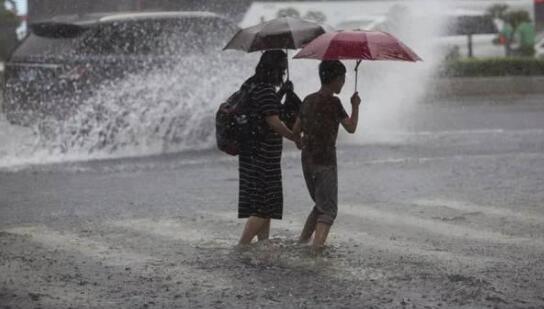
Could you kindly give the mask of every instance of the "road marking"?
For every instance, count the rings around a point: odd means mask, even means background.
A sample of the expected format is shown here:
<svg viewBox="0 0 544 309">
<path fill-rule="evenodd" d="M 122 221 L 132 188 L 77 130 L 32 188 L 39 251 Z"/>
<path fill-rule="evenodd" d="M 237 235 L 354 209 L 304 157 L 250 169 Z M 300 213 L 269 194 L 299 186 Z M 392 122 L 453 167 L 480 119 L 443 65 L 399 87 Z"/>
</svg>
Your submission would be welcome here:
<svg viewBox="0 0 544 309">
<path fill-rule="evenodd" d="M 105 266 L 122 266 L 133 265 L 131 271 L 141 275 L 154 276 L 160 274 L 169 275 L 174 282 L 190 280 L 205 283 L 214 282 L 213 289 L 222 289 L 231 286 L 232 281 L 216 271 L 212 272 L 195 268 L 180 261 L 164 259 L 159 255 L 146 255 L 133 252 L 124 248 L 117 248 L 105 243 L 80 237 L 73 233 L 65 231 L 60 232 L 41 225 L 39 226 L 28 226 L 11 228 L 3 231 L 12 234 L 30 237 L 30 240 L 47 247 L 68 252 L 75 252 L 102 262 Z M 133 230 L 149 233 L 171 239 L 185 239 L 182 234 L 191 231 L 193 236 L 196 229 L 189 229 L 169 219 L 165 220 L 137 219 L 139 220 L 131 220 L 111 221 L 110 225 L 116 227 L 122 227 Z M 222 247 L 232 248 L 232 241 L 227 247 L 223 244 L 214 241 L 212 248 L 218 248 Z M 201 244 L 206 245 L 205 240 L 191 236 L 195 244 Z"/>
<path fill-rule="evenodd" d="M 519 212 L 514 211 L 510 209 L 506 209 L 497 207 L 483 206 L 475 204 L 453 200 L 441 199 L 420 199 L 412 202 L 412 203 L 420 206 L 436 208 L 437 207 L 445 207 L 466 212 L 480 212 L 485 214 L 503 217 L 507 217 L 510 219 L 514 219 L 529 223 L 544 223 L 544 216 Z"/>
<path fill-rule="evenodd" d="M 476 129 L 472 130 L 455 130 L 433 131 L 416 131 L 412 132 L 398 131 L 381 131 L 383 132 L 375 131 L 371 131 L 363 135 L 370 138 L 377 137 L 429 137 L 441 137 L 455 135 L 470 135 L 493 134 L 506 134 L 510 133 L 515 134 L 544 134 L 544 129 L 522 129 L 518 130 L 514 129 L 513 130 L 501 129 Z M 346 142 L 347 144 L 351 144 L 350 142 Z"/>
<path fill-rule="evenodd" d="M 362 161 L 353 160 L 342 163 L 351 164 L 377 165 L 388 164 L 411 163 L 421 163 L 453 160 L 480 159 L 485 160 L 490 159 L 505 158 L 509 158 L 516 157 L 514 158 L 533 159 L 544 159 L 544 153 L 507 153 L 505 154 L 477 154 L 457 155 L 447 156 L 425 157 L 392 158 L 388 159 L 370 160 L 360 160 Z"/>
<path fill-rule="evenodd" d="M 161 219 L 141 218 L 128 220 L 110 221 L 108 225 L 138 232 L 144 234 L 150 234 L 170 240 L 177 241 L 188 242 L 193 246 L 200 248 L 221 249 L 226 249 L 231 250 L 236 241 L 232 238 L 225 237 L 224 231 L 211 231 L 208 229 L 204 230 L 196 226 L 191 226 L 174 219 Z M 216 270 L 212 271 L 208 271 L 183 264 L 175 263 L 175 265 L 167 266 L 164 272 L 168 272 L 173 281 L 185 281 L 189 279 L 207 284 L 212 281 L 214 286 L 208 288 L 218 290 L 225 288 L 232 287 L 232 279 L 227 277 Z M 156 270 L 162 270 L 162 267 Z"/>
<path fill-rule="evenodd" d="M 130 264 L 142 264 L 150 262 L 154 260 L 151 256 L 144 255 L 119 248 L 113 247 L 105 243 L 80 237 L 76 234 L 66 231 L 60 232 L 41 225 L 35 226 L 28 226 L 11 228 L 3 231 L 9 233 L 24 236 L 29 236 L 31 240 L 39 243 L 47 247 L 67 251 L 73 251 L 85 256 L 101 261 L 106 265 L 111 266 L 122 266 Z"/>
<path fill-rule="evenodd" d="M 221 247 L 231 247 L 233 238 L 227 238 L 224 234 L 216 233 L 208 230 L 204 231 L 198 227 L 188 225 L 183 223 L 178 220 L 171 219 L 155 220 L 148 218 L 144 218 L 140 219 L 112 221 L 108 225 L 137 231 L 142 233 L 151 234 L 173 240 L 180 240 L 196 244 L 201 244 L 205 243 L 209 245 L 213 245 Z M 212 236 L 210 233 L 214 233 L 213 240 L 211 240 Z"/>
<path fill-rule="evenodd" d="M 342 241 L 350 243 L 356 243 L 360 245 L 390 252 L 401 256 L 410 254 L 423 257 L 434 259 L 441 262 L 450 263 L 462 263 L 466 265 L 484 265 L 489 263 L 504 262 L 502 258 L 478 256 L 474 256 L 450 252 L 451 251 L 439 251 L 427 244 L 426 243 L 392 239 L 388 236 L 384 237 L 375 236 L 363 231 L 349 230 L 339 224 L 332 227 L 330 234 L 330 242 L 334 242 L 336 238 Z M 293 233 L 297 238 L 302 229 L 304 222 L 294 223 L 290 223 L 285 220 L 274 220 L 272 223 L 272 233 L 276 229 L 283 229 Z M 217 211 L 207 215 L 227 221 L 236 221 L 236 212 L 219 212 Z"/>
<path fill-rule="evenodd" d="M 403 213 L 396 213 L 388 212 L 362 205 L 341 205 L 339 208 L 341 213 L 348 215 L 377 221 L 381 223 L 397 226 L 404 226 L 416 229 L 422 229 L 432 234 L 437 234 L 449 237 L 453 237 L 461 239 L 476 240 L 503 244 L 520 245 L 524 245 L 533 247 L 537 246 L 543 248 L 544 244 L 543 239 L 530 238 L 506 235 L 498 232 L 481 230 L 475 229 L 470 227 L 457 225 L 413 216 Z"/>
</svg>

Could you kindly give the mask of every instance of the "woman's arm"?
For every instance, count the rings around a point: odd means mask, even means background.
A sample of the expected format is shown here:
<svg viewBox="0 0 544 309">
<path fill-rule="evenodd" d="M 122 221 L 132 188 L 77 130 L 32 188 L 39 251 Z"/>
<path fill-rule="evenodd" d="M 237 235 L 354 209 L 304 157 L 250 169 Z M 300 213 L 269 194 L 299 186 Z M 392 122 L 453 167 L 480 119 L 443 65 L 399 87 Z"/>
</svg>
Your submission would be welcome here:
<svg viewBox="0 0 544 309">
<path fill-rule="evenodd" d="M 265 120 L 268 125 L 276 132 L 286 138 L 292 141 L 297 142 L 298 140 L 297 136 L 290 130 L 287 127 L 284 123 L 280 120 L 278 115 L 271 115 L 273 116 L 269 116 L 265 117 Z"/>
</svg>

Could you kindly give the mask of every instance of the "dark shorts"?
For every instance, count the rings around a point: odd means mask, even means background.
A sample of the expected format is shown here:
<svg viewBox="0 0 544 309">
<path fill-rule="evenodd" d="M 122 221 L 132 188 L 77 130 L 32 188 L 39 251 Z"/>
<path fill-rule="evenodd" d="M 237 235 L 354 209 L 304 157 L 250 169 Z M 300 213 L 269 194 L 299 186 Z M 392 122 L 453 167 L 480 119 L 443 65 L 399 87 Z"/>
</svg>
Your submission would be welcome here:
<svg viewBox="0 0 544 309">
<path fill-rule="evenodd" d="M 336 164 L 328 165 L 320 165 L 312 163 L 311 156 L 303 154 L 302 157 L 302 164 L 304 176 L 310 195 L 315 204 L 315 209 L 318 215 L 317 222 L 332 225 L 337 216 L 338 208 L 338 193 L 337 168 Z"/>
</svg>

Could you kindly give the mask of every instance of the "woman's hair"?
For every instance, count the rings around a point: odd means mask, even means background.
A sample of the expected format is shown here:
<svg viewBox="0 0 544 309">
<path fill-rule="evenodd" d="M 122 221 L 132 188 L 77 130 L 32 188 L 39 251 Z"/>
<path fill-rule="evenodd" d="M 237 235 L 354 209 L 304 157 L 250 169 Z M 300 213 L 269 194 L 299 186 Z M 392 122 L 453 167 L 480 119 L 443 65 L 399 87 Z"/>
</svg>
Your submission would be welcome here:
<svg viewBox="0 0 544 309">
<path fill-rule="evenodd" d="M 322 84 L 328 84 L 337 78 L 346 74 L 346 68 L 340 61 L 336 60 L 326 60 L 321 62 L 319 66 L 319 73 L 320 79 Z"/>
<path fill-rule="evenodd" d="M 255 76 L 258 80 L 263 81 L 274 83 L 278 83 L 282 81 L 276 81 L 273 79 L 277 78 L 277 72 L 286 70 L 287 62 L 287 54 L 280 50 L 270 50 L 264 52 L 261 57 L 259 62 L 256 68 Z"/>
</svg>

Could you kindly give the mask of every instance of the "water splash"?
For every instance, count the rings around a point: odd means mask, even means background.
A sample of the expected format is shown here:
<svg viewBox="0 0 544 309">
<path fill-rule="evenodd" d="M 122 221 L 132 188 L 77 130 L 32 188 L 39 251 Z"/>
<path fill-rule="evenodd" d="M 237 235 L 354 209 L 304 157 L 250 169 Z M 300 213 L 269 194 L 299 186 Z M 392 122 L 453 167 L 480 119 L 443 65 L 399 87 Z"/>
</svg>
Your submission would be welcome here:
<svg viewBox="0 0 544 309">
<path fill-rule="evenodd" d="M 20 164 L 34 164 L 156 154 L 181 151 L 189 149 L 212 149 L 214 142 L 214 113 L 218 105 L 237 89 L 244 80 L 252 74 L 258 55 L 232 52 L 187 56 L 169 66 L 129 76 L 102 86 L 92 97 L 85 99 L 76 111 L 66 120 L 44 119 L 34 126 L 32 139 L 25 132 L 25 141 L 4 154 L 0 166 L 9 166 L 16 162 Z M 406 127 L 403 121 L 408 112 L 412 111 L 422 99 L 443 56 L 429 38 L 437 35 L 444 26 L 438 17 L 429 25 L 429 19 L 419 23 L 417 18 L 400 18 L 390 31 L 411 47 L 424 59 L 423 63 L 380 62 L 376 63 L 366 62 L 361 65 L 359 91 L 363 99 L 360 127 L 356 143 L 366 142 L 379 135 L 378 142 L 387 142 L 387 135 L 376 133 L 402 130 Z M 310 60 L 290 60 L 291 76 L 298 94 L 302 97 L 319 89 L 318 62 Z M 403 4 L 407 9 L 417 12 L 417 16 L 432 16 L 444 11 L 448 6 L 447 1 L 416 1 Z M 346 61 L 349 73 L 344 90 L 340 96 L 349 113 L 349 100 L 354 88 L 354 62 Z"/>
<path fill-rule="evenodd" d="M 163 68 L 129 76 L 121 80 L 110 83 L 102 87 L 96 94 L 81 104 L 81 108 L 67 120 L 61 121 L 51 120 L 43 121 L 36 127 L 40 146 L 56 153 L 78 152 L 83 153 L 112 153 L 120 151 L 126 154 L 135 153 L 160 153 L 198 148 L 209 147 L 213 141 L 213 114 L 216 108 L 231 92 L 235 91 L 243 79 L 248 76 L 250 66 L 241 65 L 238 57 L 229 55 L 219 56 L 206 56 L 196 55 L 183 58 L 168 68 Z"/>
<path fill-rule="evenodd" d="M 359 90 L 363 99 L 363 107 L 361 113 L 361 129 L 356 142 L 376 140 L 387 141 L 387 131 L 403 131 L 408 129 L 413 120 L 407 121 L 408 114 L 413 117 L 419 103 L 425 100 L 435 74 L 445 55 L 445 51 L 432 39 L 439 37 L 446 29 L 445 20 L 439 17 L 441 13 L 446 12 L 450 6 L 448 1 L 427 1 L 411 1 L 392 7 L 388 14 L 389 23 L 383 30 L 390 32 L 409 46 L 422 58 L 423 62 L 414 63 L 398 62 L 363 62 L 360 68 L 360 74 L 361 80 Z M 352 75 L 346 87 L 348 91 L 343 101 L 348 102 L 353 86 L 354 77 L 352 69 Z"/>
</svg>

